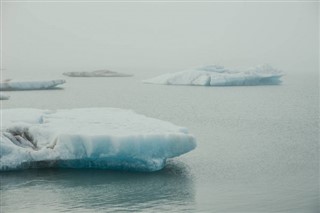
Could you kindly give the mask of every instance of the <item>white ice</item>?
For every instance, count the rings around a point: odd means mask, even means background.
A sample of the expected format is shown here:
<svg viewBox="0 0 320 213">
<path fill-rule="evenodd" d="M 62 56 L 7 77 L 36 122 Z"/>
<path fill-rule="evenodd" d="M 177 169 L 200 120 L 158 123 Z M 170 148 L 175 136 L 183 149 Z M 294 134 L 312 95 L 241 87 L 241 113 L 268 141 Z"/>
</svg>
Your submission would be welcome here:
<svg viewBox="0 0 320 213">
<path fill-rule="evenodd" d="M 195 138 L 190 134 L 186 128 L 180 127 L 167 122 L 151 118 L 137 114 L 132 111 L 110 108 L 85 108 L 81 109 L 69 109 L 54 111 L 35 109 L 6 109 L 2 110 L 1 149 L 0 157 L 1 165 L 0 171 L 28 168 L 49 167 L 88 168 L 119 169 L 141 171 L 155 171 L 163 168 L 167 158 L 172 158 L 193 150 L 196 146 Z"/>
<path fill-rule="evenodd" d="M 213 86 L 235 86 L 258 85 L 273 85 L 281 83 L 280 77 L 283 75 L 281 71 L 275 69 L 269 65 L 264 65 L 253 68 L 243 71 L 239 71 L 235 70 L 227 69 L 222 66 L 212 65 L 201 67 L 185 70 L 180 72 L 170 73 L 165 74 L 142 82 L 147 83 L 156 84 L 179 85 L 190 85 Z"/>
<path fill-rule="evenodd" d="M 132 76 L 132 75 L 120 73 L 112 71 L 106 70 L 95 70 L 97 71 L 92 71 L 74 72 L 66 72 L 62 74 L 71 77 L 128 77 Z"/>
<path fill-rule="evenodd" d="M 58 80 L 40 81 L 13 81 L 7 80 L 9 81 L 1 82 L 0 83 L 0 90 L 4 91 L 23 90 L 33 90 L 50 89 L 54 88 L 57 86 L 65 83 L 65 80 Z"/>
</svg>

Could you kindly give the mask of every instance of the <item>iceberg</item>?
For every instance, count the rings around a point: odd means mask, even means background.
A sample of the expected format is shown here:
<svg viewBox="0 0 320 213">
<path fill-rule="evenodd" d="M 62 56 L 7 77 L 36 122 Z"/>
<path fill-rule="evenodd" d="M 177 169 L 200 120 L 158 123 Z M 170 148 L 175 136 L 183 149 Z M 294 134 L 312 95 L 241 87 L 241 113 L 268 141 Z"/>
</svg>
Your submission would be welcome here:
<svg viewBox="0 0 320 213">
<path fill-rule="evenodd" d="M 0 93 L 0 100 L 7 100 L 11 97 L 10 96 L 3 94 Z"/>
<path fill-rule="evenodd" d="M 158 120 L 134 113 L 133 111 L 113 108 L 82 108 L 80 109 L 69 109 L 50 111 L 51 110 L 29 109 L 4 109 L 2 112 L 2 119 L 1 136 L 0 171 L 34 168 L 54 167 L 71 168 L 91 168 L 124 170 L 143 171 L 156 171 L 162 169 L 165 165 L 166 159 L 175 157 L 184 154 L 196 148 L 196 141 L 193 135 L 189 134 L 186 128 L 180 127 L 165 121 Z"/>
<path fill-rule="evenodd" d="M 4 82 L 0 82 L 0 91 L 5 91 L 24 90 L 40 90 L 51 89 L 56 88 L 56 86 L 63 84 L 67 81 L 63 80 L 59 80 L 41 81 L 14 81 L 8 80 Z"/>
<path fill-rule="evenodd" d="M 120 73 L 112 71 L 106 70 L 95 70 L 97 71 L 93 71 L 73 72 L 66 72 L 62 74 L 71 77 L 131 77 L 132 75 Z"/>
<path fill-rule="evenodd" d="M 280 70 L 275 69 L 269 65 L 264 65 L 249 69 L 244 71 L 240 71 L 228 69 L 222 66 L 214 65 L 210 65 L 186 70 L 180 72 L 164 74 L 154 78 L 147 80 L 142 81 L 145 83 L 155 84 L 178 85 L 190 85 L 213 86 L 242 86 L 265 85 L 276 85 L 281 83 L 280 77 L 284 75 Z"/>
</svg>

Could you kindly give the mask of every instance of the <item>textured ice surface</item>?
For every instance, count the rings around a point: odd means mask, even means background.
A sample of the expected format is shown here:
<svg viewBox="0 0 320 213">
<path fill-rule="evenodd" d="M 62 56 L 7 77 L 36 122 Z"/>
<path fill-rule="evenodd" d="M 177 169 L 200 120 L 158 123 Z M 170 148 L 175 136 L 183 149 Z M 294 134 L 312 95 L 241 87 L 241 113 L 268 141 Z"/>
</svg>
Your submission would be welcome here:
<svg viewBox="0 0 320 213">
<path fill-rule="evenodd" d="M 234 86 L 257 85 L 273 85 L 281 83 L 280 78 L 283 74 L 278 70 L 275 69 L 268 65 L 264 65 L 249 69 L 245 71 L 239 71 L 227 69 L 222 66 L 212 65 L 201 67 L 198 68 L 185 70 L 180 72 L 166 74 L 144 81 L 146 83 L 158 84 L 177 85 L 191 85 L 214 86 Z"/>
<path fill-rule="evenodd" d="M 59 85 L 65 83 L 65 80 L 59 80 L 41 81 L 12 81 L 8 80 L 8 81 L 0 83 L 0 90 L 6 91 L 17 90 L 33 90 L 50 89 L 54 88 Z"/>
<path fill-rule="evenodd" d="M 3 94 L 0 93 L 0 100 L 7 100 L 11 97 L 10 96 Z"/>
<path fill-rule="evenodd" d="M 87 71 L 79 72 L 66 72 L 62 74 L 71 77 L 128 77 L 133 76 L 128 74 L 118 73 L 113 71 L 105 70 L 97 70 L 95 71 L 90 71 L 92 72 Z"/>
<path fill-rule="evenodd" d="M 89 108 L 85 109 L 74 109 L 68 110 L 48 111 L 36 109 L 7 109 L 2 111 L 1 144 L 1 156 L 0 154 L 1 166 L 0 171 L 28 168 L 49 167 L 88 168 L 122 169 L 126 170 L 147 171 L 155 171 L 163 168 L 167 158 L 172 158 L 193 150 L 196 146 L 195 138 L 189 134 L 186 128 L 179 127 L 167 122 L 139 115 L 131 111 L 111 108 Z"/>
</svg>

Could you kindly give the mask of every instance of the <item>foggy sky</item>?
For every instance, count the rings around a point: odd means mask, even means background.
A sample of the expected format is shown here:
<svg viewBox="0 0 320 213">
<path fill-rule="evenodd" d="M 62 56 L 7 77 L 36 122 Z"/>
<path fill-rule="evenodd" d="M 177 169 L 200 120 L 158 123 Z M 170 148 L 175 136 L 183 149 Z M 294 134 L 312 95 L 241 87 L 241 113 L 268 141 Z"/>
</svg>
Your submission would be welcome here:
<svg viewBox="0 0 320 213">
<path fill-rule="evenodd" d="M 8 71 L 13 70 L 26 73 L 41 70 L 45 72 L 57 72 L 102 69 L 131 70 L 133 74 L 142 70 L 169 72 L 204 64 L 217 64 L 234 67 L 248 67 L 264 63 L 268 63 L 287 72 L 318 72 L 319 50 L 319 3 L 299 3 L 295 2 L 271 3 L 231 3 L 177 3 L 139 3 L 135 2 L 125 3 L 90 3 L 64 2 L 22 3 L 7 2 L 2 4 L 2 39 L 3 67 Z"/>
</svg>

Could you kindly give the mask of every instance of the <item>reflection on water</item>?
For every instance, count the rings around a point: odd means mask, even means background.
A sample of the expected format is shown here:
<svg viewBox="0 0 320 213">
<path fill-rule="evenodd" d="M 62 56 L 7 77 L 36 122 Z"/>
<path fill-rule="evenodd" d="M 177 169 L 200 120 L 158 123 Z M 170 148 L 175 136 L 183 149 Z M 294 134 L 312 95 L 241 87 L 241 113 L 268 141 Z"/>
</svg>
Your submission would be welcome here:
<svg viewBox="0 0 320 213">
<path fill-rule="evenodd" d="M 194 186 L 192 178 L 185 164 L 170 161 L 166 168 L 158 172 L 150 173 L 139 173 L 102 170 L 47 169 L 31 170 L 1 173 L 1 207 L 3 212 L 24 212 L 42 210 L 53 211 L 70 210 L 80 212 L 88 212 L 94 209 L 100 211 L 134 211 L 136 210 L 149 212 L 152 211 L 192 211 L 194 204 Z"/>
</svg>

